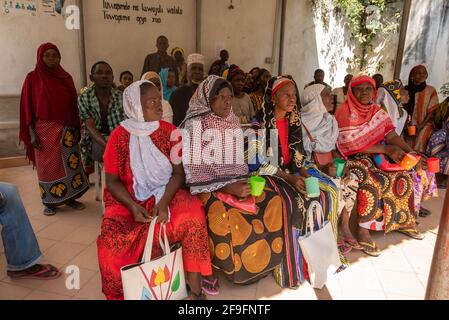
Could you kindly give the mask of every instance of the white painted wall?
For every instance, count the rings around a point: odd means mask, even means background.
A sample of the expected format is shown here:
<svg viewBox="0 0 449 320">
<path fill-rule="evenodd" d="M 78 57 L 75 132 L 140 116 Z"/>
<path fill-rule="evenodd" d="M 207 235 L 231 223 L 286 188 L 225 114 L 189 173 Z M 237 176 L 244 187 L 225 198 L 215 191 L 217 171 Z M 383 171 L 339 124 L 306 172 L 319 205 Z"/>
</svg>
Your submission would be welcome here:
<svg viewBox="0 0 449 320">
<path fill-rule="evenodd" d="M 84 17 L 85 29 L 87 75 L 89 75 L 91 67 L 97 61 L 104 60 L 110 63 L 114 71 L 116 83 L 120 73 L 125 70 L 129 70 L 134 74 L 135 78 L 140 77 L 144 60 L 147 55 L 156 51 L 156 40 L 159 35 L 164 35 L 168 37 L 170 45 L 169 53 L 173 47 L 179 46 L 183 48 L 187 54 L 195 50 L 195 0 L 146 0 L 110 1 L 114 2 L 127 3 L 131 6 L 143 3 L 148 6 L 157 6 L 162 5 L 165 13 L 156 15 L 142 11 L 112 10 L 107 10 L 110 15 L 130 15 L 132 22 L 118 22 L 104 19 L 103 0 L 84 1 Z M 173 15 L 167 14 L 166 7 L 181 6 L 183 11 L 183 15 Z M 139 16 L 147 18 L 147 23 L 139 24 L 135 19 Z M 161 23 L 152 22 L 153 18 L 161 18 Z"/>
<path fill-rule="evenodd" d="M 408 28 L 401 78 L 407 81 L 411 68 L 418 64 L 423 64 L 427 66 L 429 73 L 428 83 L 436 87 L 438 92 L 443 84 L 449 82 L 449 1 L 445 0 L 434 0 L 432 1 L 413 1 L 412 4 L 410 20 Z"/>
<path fill-rule="evenodd" d="M 248 71 L 255 66 L 262 67 L 272 70 L 273 65 L 265 63 L 265 58 L 273 56 L 273 44 L 275 36 L 276 4 L 276 0 L 233 0 L 234 10 L 229 10 L 228 8 L 230 1 L 218 0 L 202 0 L 202 52 L 206 57 L 206 69 L 208 70 L 212 62 L 217 59 L 217 51 L 223 47 L 227 49 L 230 53 L 230 62 L 239 65 L 243 70 Z"/>
<path fill-rule="evenodd" d="M 15 95 L 20 94 L 23 82 L 27 73 L 34 69 L 36 62 L 37 48 L 43 43 L 48 42 L 52 42 L 58 46 L 61 52 L 62 58 L 62 65 L 73 77 L 76 84 L 80 84 L 80 65 L 78 39 L 79 34 L 78 31 L 70 31 L 65 28 L 65 22 L 62 15 L 51 16 L 47 14 L 43 14 L 38 11 L 35 16 L 24 13 L 17 13 L 11 10 L 8 15 L 5 11 L 3 6 L 0 10 L 0 41 L 2 53 L 0 60 L 0 95 Z M 74 3 L 74 0 L 66 1 L 68 5 Z"/>
</svg>

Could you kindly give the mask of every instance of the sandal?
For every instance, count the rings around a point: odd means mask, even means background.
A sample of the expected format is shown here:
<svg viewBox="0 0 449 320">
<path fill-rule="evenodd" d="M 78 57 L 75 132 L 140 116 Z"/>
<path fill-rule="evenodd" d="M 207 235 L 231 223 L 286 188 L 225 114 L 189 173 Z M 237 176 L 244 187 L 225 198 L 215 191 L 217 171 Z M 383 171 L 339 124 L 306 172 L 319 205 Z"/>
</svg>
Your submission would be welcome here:
<svg viewBox="0 0 449 320">
<path fill-rule="evenodd" d="M 397 230 L 397 232 L 401 233 L 411 238 L 418 240 L 422 240 L 426 237 L 424 235 L 415 229 L 404 229 L 400 230 Z"/>
<path fill-rule="evenodd" d="M 342 241 L 344 241 L 347 245 L 351 246 L 352 249 L 359 250 L 363 250 L 363 248 L 359 243 L 358 241 L 352 238 L 343 238 Z"/>
<path fill-rule="evenodd" d="M 340 241 L 342 242 L 337 243 L 339 251 L 344 255 L 345 255 L 352 251 L 353 247 L 348 244 L 344 241 Z"/>
<path fill-rule="evenodd" d="M 85 209 L 86 207 L 83 203 L 79 202 L 74 200 L 75 201 L 72 201 L 66 204 L 66 205 L 75 210 L 80 211 Z"/>
<path fill-rule="evenodd" d="M 12 280 L 26 279 L 45 280 L 52 280 L 56 279 L 60 277 L 62 272 L 54 266 L 46 264 L 48 265 L 36 265 L 32 267 L 25 270 L 16 272 L 12 271 L 8 271 L 7 274 Z"/>
<path fill-rule="evenodd" d="M 373 257 L 377 257 L 380 256 L 381 253 L 377 246 L 375 242 L 367 243 L 369 242 L 359 242 L 359 243 L 362 247 L 362 251 L 366 254 Z"/>
<path fill-rule="evenodd" d="M 218 279 L 213 280 L 215 281 L 210 281 L 205 279 L 201 280 L 203 281 L 202 291 L 206 294 L 211 296 L 215 296 L 219 295 L 219 290 Z M 204 286 L 204 283 L 208 285 L 209 286 Z"/>
<path fill-rule="evenodd" d="M 46 206 L 43 211 L 44 215 L 47 216 L 54 216 L 56 213 L 56 208 L 50 207 L 48 207 Z"/>
</svg>

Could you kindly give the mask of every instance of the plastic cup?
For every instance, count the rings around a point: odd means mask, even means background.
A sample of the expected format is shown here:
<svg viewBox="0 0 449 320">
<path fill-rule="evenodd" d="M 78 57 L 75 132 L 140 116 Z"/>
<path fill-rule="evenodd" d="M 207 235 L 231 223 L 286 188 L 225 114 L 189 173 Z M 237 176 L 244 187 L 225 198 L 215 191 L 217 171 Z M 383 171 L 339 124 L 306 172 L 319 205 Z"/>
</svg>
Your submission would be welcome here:
<svg viewBox="0 0 449 320">
<path fill-rule="evenodd" d="M 427 162 L 428 171 L 432 173 L 439 173 L 440 171 L 440 160 L 437 158 L 429 158 L 428 157 Z"/>
<path fill-rule="evenodd" d="M 417 132 L 417 127 L 415 126 L 409 126 L 408 129 L 408 135 L 411 136 L 416 136 Z"/>
<path fill-rule="evenodd" d="M 266 183 L 266 180 L 262 177 L 258 176 L 254 176 L 250 178 L 250 181 L 251 195 L 255 197 L 258 197 L 262 195 L 264 191 Z"/>
<path fill-rule="evenodd" d="M 319 180 L 315 177 L 310 177 L 305 180 L 307 196 L 310 198 L 316 198 L 320 196 Z"/>
<path fill-rule="evenodd" d="M 334 162 L 335 167 L 336 165 L 336 169 L 337 177 L 342 177 L 344 173 L 344 170 L 346 165 L 346 161 L 342 159 L 335 159 Z"/>
<path fill-rule="evenodd" d="M 418 164 L 419 160 L 420 159 L 411 154 L 406 154 L 401 163 L 402 168 L 403 168 L 408 171 L 412 169 Z"/>
</svg>

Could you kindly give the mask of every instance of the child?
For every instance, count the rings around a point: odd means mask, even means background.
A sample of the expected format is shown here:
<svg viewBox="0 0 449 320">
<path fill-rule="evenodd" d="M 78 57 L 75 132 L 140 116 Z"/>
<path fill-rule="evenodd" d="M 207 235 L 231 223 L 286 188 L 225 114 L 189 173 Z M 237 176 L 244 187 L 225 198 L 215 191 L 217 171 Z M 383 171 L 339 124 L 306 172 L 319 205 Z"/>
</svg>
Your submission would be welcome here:
<svg viewBox="0 0 449 320">
<path fill-rule="evenodd" d="M 117 89 L 124 91 L 129 85 L 133 83 L 133 74 L 129 71 L 125 71 L 120 74 L 120 84 Z"/>
</svg>

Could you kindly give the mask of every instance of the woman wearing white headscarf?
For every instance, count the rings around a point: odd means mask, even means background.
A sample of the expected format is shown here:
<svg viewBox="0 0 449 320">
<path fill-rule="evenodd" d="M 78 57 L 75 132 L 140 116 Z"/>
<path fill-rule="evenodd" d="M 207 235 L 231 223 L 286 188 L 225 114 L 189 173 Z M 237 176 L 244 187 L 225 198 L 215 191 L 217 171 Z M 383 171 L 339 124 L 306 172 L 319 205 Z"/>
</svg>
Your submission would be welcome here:
<svg viewBox="0 0 449 320">
<path fill-rule="evenodd" d="M 106 178 L 105 201 L 105 212 L 100 235 L 97 242 L 99 263 L 103 284 L 103 292 L 108 299 L 124 299 L 120 271 L 122 267 L 139 262 L 143 254 L 150 221 L 157 218 L 159 223 L 165 223 L 169 242 L 173 244 L 179 242 L 183 248 L 183 260 L 187 283 L 192 291 L 190 299 L 202 299 L 201 276 L 210 276 L 212 272 L 205 215 L 200 201 L 182 188 L 186 177 L 181 162 L 180 148 L 181 140 L 174 126 L 162 120 L 161 94 L 153 83 L 148 81 L 137 81 L 127 88 L 124 93 L 124 111 L 129 119 L 125 121 L 111 133 L 104 156 Z M 154 241 L 153 256 L 158 256 L 161 252 L 159 241 Z M 159 237 L 159 227 L 156 225 L 155 240 Z"/>
<path fill-rule="evenodd" d="M 141 81 L 142 80 L 146 80 L 152 82 L 159 90 L 161 94 L 162 98 L 162 105 L 163 111 L 162 120 L 163 120 L 169 123 L 173 123 L 173 110 L 169 102 L 164 99 L 164 87 L 163 87 L 161 78 L 158 73 L 150 71 L 142 75 Z"/>
<path fill-rule="evenodd" d="M 305 89 L 301 97 L 301 115 L 303 126 L 303 132 L 304 148 L 307 154 L 308 160 L 313 162 L 313 152 L 323 153 L 332 152 L 333 155 L 338 154 L 336 150 L 336 144 L 339 134 L 339 130 L 337 121 L 335 117 L 328 113 L 332 104 L 332 94 L 331 89 L 321 84 L 317 84 L 309 86 Z M 339 230 L 339 248 L 344 254 L 349 252 L 353 249 L 361 250 L 362 248 L 355 239 L 349 229 L 349 216 L 355 204 L 358 187 L 357 176 L 345 174 L 344 178 L 332 178 L 338 189 L 339 197 L 339 202 L 338 211 L 340 215 Z M 320 168 L 323 172 L 327 172 L 331 178 L 336 176 L 336 167 L 331 163 L 325 168 Z"/>
</svg>

